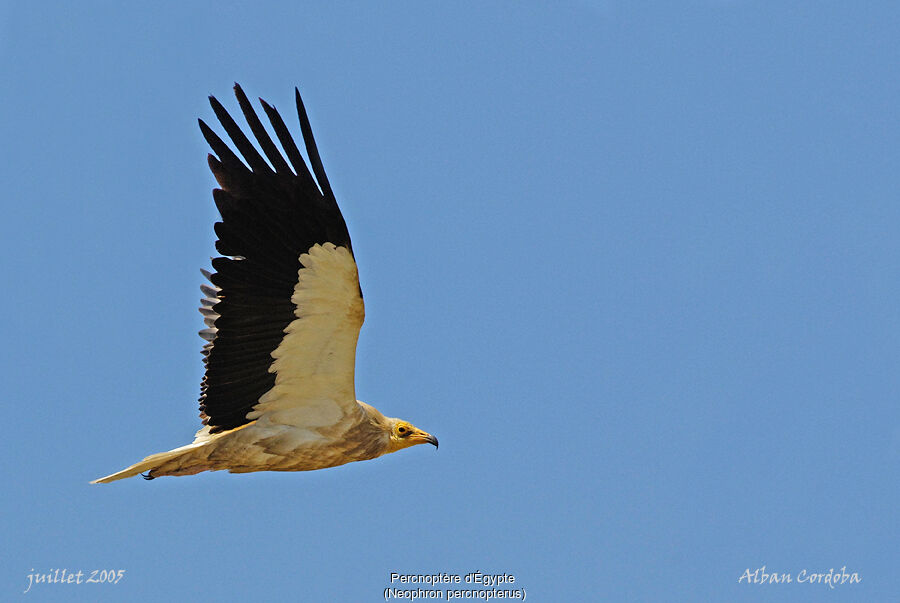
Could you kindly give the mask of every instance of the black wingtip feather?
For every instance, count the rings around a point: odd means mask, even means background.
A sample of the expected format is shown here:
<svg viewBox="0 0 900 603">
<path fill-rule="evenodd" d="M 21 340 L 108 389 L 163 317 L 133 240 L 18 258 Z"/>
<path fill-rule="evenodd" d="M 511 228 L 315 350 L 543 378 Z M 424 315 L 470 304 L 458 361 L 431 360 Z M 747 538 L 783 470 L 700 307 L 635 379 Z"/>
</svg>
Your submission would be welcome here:
<svg viewBox="0 0 900 603">
<path fill-rule="evenodd" d="M 248 171 L 246 166 L 241 161 L 231 150 L 228 146 L 201 118 L 197 120 L 203 136 L 221 162 L 226 164 L 231 168 L 244 172 Z"/>
<path fill-rule="evenodd" d="M 239 84 L 235 83 L 234 88 L 234 92 L 240 107 L 250 128 L 260 145 L 267 158 L 277 173 L 286 174 L 291 173 L 290 169 L 281 154 L 275 146 L 258 117 L 249 100 Z"/>
<path fill-rule="evenodd" d="M 319 154 L 317 148 L 307 113 L 300 94 L 299 89 L 295 86 L 295 98 L 302 134 L 312 169 L 323 195 L 334 203 L 335 198 L 326 174 Z"/>
<path fill-rule="evenodd" d="M 297 175 L 305 185 L 315 187 L 318 191 L 318 187 L 289 131 L 277 110 L 260 98 L 260 102 L 287 156 Z"/>
<path fill-rule="evenodd" d="M 268 165 L 250 141 L 243 133 L 236 123 L 227 111 L 215 97 L 210 97 L 210 104 L 218 119 L 239 151 L 253 171 L 257 173 L 272 173 L 272 169 Z"/>
</svg>

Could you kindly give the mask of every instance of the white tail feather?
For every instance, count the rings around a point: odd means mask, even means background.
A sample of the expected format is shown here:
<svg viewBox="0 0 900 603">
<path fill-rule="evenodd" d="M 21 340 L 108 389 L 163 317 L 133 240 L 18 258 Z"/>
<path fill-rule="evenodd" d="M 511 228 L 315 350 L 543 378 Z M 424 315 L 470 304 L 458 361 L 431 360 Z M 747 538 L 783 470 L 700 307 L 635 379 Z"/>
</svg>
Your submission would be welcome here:
<svg viewBox="0 0 900 603">
<path fill-rule="evenodd" d="M 140 462 L 120 471 L 104 477 L 94 480 L 89 483 L 93 484 L 108 483 L 137 475 L 143 472 L 151 470 L 190 452 L 197 448 L 198 443 L 197 442 L 171 450 L 151 455 L 147 457 Z"/>
</svg>

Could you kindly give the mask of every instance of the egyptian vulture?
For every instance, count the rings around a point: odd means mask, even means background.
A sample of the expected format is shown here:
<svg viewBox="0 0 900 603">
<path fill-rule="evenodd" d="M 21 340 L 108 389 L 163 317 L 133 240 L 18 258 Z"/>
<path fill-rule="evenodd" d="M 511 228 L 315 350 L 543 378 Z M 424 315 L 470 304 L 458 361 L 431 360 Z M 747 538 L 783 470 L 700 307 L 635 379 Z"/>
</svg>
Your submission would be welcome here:
<svg viewBox="0 0 900 603">
<path fill-rule="evenodd" d="M 295 89 L 297 111 L 312 175 L 277 110 L 259 99 L 285 155 L 278 150 L 239 85 L 234 86 L 237 101 L 265 157 L 261 155 L 214 96 L 209 99 L 218 120 L 241 155 L 244 162 L 200 119 L 199 126 L 212 151 L 207 160 L 219 187 L 212 194 L 222 220 L 215 224 L 217 257 L 212 260 L 213 273 L 203 272 L 212 285 L 203 285 L 200 311 L 207 327 L 202 331 L 205 374 L 201 384 L 200 415 L 203 425 L 191 444 L 150 456 L 127 468 L 91 483 L 106 483 L 143 473 L 146 479 L 196 474 L 203 471 L 226 470 L 235 472 L 315 470 L 373 458 L 418 444 L 439 444 L 435 437 L 402 420 L 386 417 L 374 407 L 355 399 L 354 370 L 357 340 L 364 317 L 364 304 L 348 230 L 325 174 L 299 91 Z"/>
</svg>

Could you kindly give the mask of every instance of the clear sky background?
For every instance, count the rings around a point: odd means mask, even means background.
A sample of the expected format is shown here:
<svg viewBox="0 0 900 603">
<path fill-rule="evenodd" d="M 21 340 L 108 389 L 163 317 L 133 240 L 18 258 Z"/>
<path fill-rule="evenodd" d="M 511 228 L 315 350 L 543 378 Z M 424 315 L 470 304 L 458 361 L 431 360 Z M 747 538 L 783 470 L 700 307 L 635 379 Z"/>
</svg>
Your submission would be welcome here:
<svg viewBox="0 0 900 603">
<path fill-rule="evenodd" d="M 391 573 L 510 573 L 533 601 L 885 601 L 897 598 L 900 351 L 900 121 L 900 7 L 897 3 L 698 1 L 646 3 L 586 0 L 577 2 L 368 2 L 4 3 L 0 9 L 0 182 L 0 342 L 4 429 L 0 600 L 18 599 L 32 571 L 125 569 L 117 585 L 36 585 L 25 600 L 380 600 Z M 279 107 L 294 132 L 293 86 L 301 86 L 325 165 L 353 237 L 368 312 L 358 351 L 357 397 L 438 435 L 441 448 L 419 447 L 373 461 L 310 473 L 213 474 L 93 486 L 88 481 L 189 441 L 196 429 L 201 362 L 200 270 L 214 253 L 212 179 L 196 118 L 215 121 L 205 96 L 214 94 L 235 113 L 234 81 Z M 797 584 L 797 574 L 845 567 L 863 580 L 853 585 Z M 738 577 L 763 565 L 796 581 L 779 585 L 739 585 Z"/>
</svg>

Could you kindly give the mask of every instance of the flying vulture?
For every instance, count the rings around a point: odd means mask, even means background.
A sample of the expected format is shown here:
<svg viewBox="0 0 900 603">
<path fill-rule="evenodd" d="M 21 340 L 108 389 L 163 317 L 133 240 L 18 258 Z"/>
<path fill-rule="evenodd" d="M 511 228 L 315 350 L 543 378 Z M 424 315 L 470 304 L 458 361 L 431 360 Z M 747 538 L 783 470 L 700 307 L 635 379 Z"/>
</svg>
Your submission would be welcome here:
<svg viewBox="0 0 900 603">
<path fill-rule="evenodd" d="M 301 130 L 312 174 L 278 111 L 260 98 L 260 103 L 285 154 L 279 152 L 240 86 L 235 83 L 236 98 L 264 158 L 214 96 L 209 99 L 215 114 L 244 161 L 200 119 L 199 126 L 212 151 L 207 160 L 219 187 L 212 194 L 222 220 L 215 224 L 217 257 L 212 260 L 213 273 L 203 271 L 211 285 L 202 285 L 201 311 L 207 328 L 202 330 L 205 373 L 201 386 L 200 415 L 203 424 L 191 444 L 150 456 L 126 469 L 91 482 L 106 483 L 143 473 L 145 478 L 190 475 L 204 471 L 227 470 L 232 473 L 315 470 L 373 458 L 418 444 L 438 444 L 438 439 L 403 420 L 388 417 L 355 397 L 354 370 L 357 340 L 364 317 L 364 304 L 349 234 L 324 170 L 298 89 L 294 92 Z"/>
</svg>

